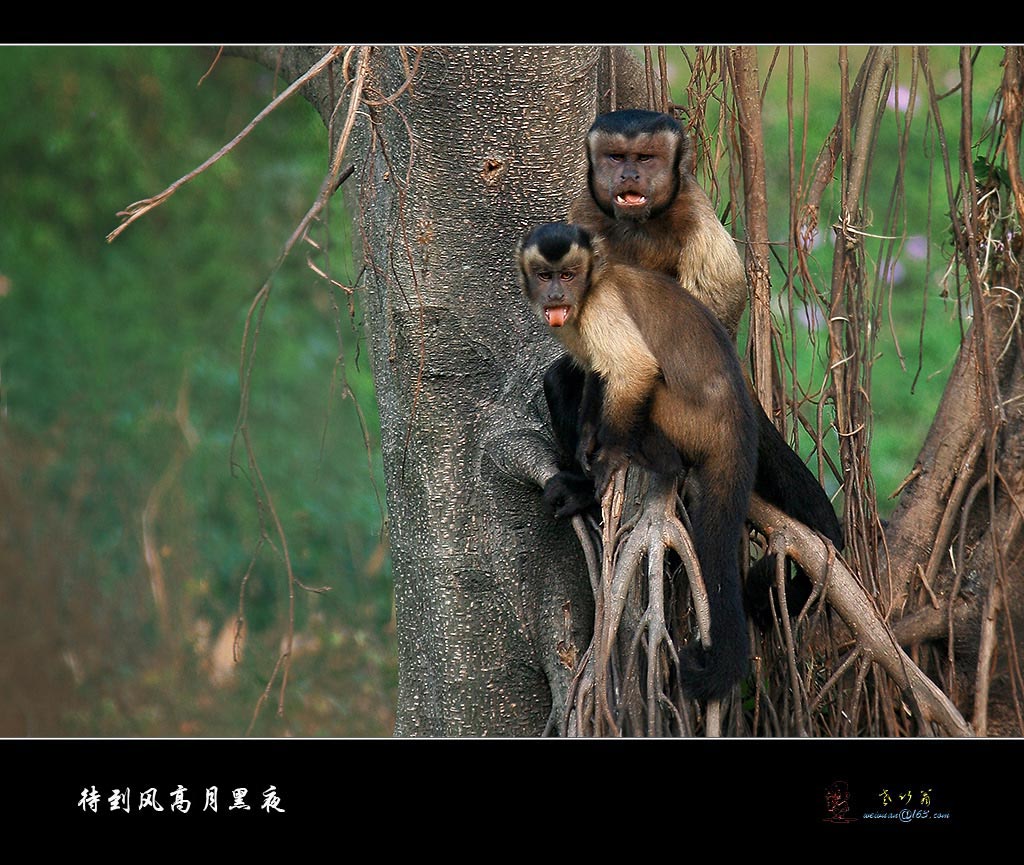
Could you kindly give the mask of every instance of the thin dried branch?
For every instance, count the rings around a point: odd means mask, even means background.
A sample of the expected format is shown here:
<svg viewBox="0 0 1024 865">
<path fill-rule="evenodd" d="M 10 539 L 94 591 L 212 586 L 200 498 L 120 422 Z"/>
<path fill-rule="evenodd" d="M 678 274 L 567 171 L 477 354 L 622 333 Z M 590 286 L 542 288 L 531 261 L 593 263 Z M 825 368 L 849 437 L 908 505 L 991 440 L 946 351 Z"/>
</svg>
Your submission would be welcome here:
<svg viewBox="0 0 1024 865">
<path fill-rule="evenodd" d="M 870 51 L 864 62 L 867 68 L 859 101 L 854 107 L 850 94 L 843 90 L 841 136 L 842 169 L 840 217 L 834 228 L 836 239 L 833 261 L 829 325 L 829 356 L 841 457 L 844 473 L 844 529 L 847 539 L 847 557 L 866 579 L 877 572 L 877 527 L 879 522 L 870 466 L 869 445 L 873 420 L 868 399 L 870 370 L 877 329 L 867 326 L 872 317 L 866 301 L 864 262 L 865 179 L 876 134 L 879 107 L 884 105 L 893 49 Z M 839 49 L 845 76 L 846 50 Z"/>
<path fill-rule="evenodd" d="M 750 298 L 750 339 L 752 354 L 753 382 L 756 395 L 770 417 L 773 412 L 772 342 L 770 269 L 765 156 L 761 117 L 761 94 L 757 61 L 757 50 L 753 45 L 729 49 L 730 69 L 736 96 L 739 125 L 739 138 L 743 169 L 746 248 L 745 264 Z"/>
<path fill-rule="evenodd" d="M 318 593 L 327 591 L 327 587 L 308 587 L 297 579 L 293 570 L 286 534 L 273 502 L 273 496 L 262 475 L 247 427 L 250 387 L 260 326 L 270 293 L 271 281 L 285 259 L 350 171 L 342 175 L 342 160 L 360 102 L 360 96 L 365 80 L 369 49 L 362 49 L 360 73 L 355 83 L 344 130 L 339 139 L 329 173 L 322 184 L 317 199 L 286 242 L 268 279 L 258 293 L 249 310 L 243 335 L 240 377 L 242 384 L 239 415 L 232 447 L 232 465 L 235 442 L 240 436 L 248 456 L 248 475 L 256 498 L 261 540 L 269 540 L 271 531 L 265 523 L 268 518 L 279 543 L 270 546 L 279 551 L 286 569 L 288 588 L 288 624 L 282 652 L 267 683 L 267 693 L 281 671 L 278 711 L 282 714 L 289 675 L 295 616 L 295 587 Z M 273 100 L 231 141 L 201 165 L 156 196 L 131 205 L 119 214 L 125 221 L 106 238 L 111 242 L 130 224 L 167 199 L 183 185 L 207 169 L 232 150 L 264 119 L 299 89 L 331 66 L 344 49 L 336 46 Z M 243 608 L 247 578 L 240 587 L 239 634 L 244 625 Z M 254 710 L 253 724 L 266 697 L 266 692 Z"/>
<path fill-rule="evenodd" d="M 187 373 L 183 375 L 178 391 L 176 408 L 173 414 L 173 419 L 181 435 L 182 441 L 175 450 L 168 464 L 149 493 L 141 516 L 142 546 L 161 635 L 167 644 L 173 646 L 171 612 L 162 559 L 157 540 L 157 526 L 163 501 L 177 479 L 189 456 L 197 445 L 199 436 L 189 416 L 189 385 Z"/>
<path fill-rule="evenodd" d="M 1005 51 L 1004 76 L 1002 87 L 1003 105 L 1003 118 L 1005 126 L 1004 141 L 1007 167 L 1017 214 L 1018 223 L 1024 225 L 1024 180 L 1021 175 L 1020 160 L 1020 143 L 1024 110 L 1022 95 L 1024 91 L 1024 62 L 1022 62 L 1022 49 L 1018 46 L 1008 46 Z"/>
<path fill-rule="evenodd" d="M 311 68 L 264 108 L 252 121 L 228 143 L 199 166 L 173 183 L 166 189 L 154 196 L 131 204 L 117 214 L 122 220 L 121 224 L 107 235 L 107 241 L 111 242 L 125 230 L 130 224 L 167 200 L 173 193 L 207 169 L 236 147 L 257 125 L 305 84 L 323 72 L 341 55 L 343 48 L 335 46 L 329 51 Z"/>
<path fill-rule="evenodd" d="M 812 178 L 810 184 L 800 197 L 804 200 L 804 215 L 800 222 L 800 234 L 807 237 L 816 232 L 818 215 L 821 201 L 825 191 L 832 182 L 839 159 L 844 125 L 844 118 L 842 113 L 824 142 L 812 170 Z M 877 49 L 871 48 L 860 68 L 850 94 L 850 101 L 853 107 L 847 121 L 856 125 L 863 99 L 863 91 L 868 71 L 872 67 L 873 59 Z"/>
<path fill-rule="evenodd" d="M 973 730 L 945 694 L 920 670 L 900 647 L 891 630 L 881 618 L 871 598 L 833 548 L 808 529 L 754 495 L 751 507 L 751 520 L 769 536 L 779 531 L 784 539 L 784 550 L 816 583 L 825 586 L 825 599 L 837 612 L 852 634 L 856 650 L 863 659 L 879 665 L 899 688 L 904 700 L 919 713 L 923 722 L 921 734 L 932 735 L 932 723 L 949 736 L 973 736 Z"/>
</svg>

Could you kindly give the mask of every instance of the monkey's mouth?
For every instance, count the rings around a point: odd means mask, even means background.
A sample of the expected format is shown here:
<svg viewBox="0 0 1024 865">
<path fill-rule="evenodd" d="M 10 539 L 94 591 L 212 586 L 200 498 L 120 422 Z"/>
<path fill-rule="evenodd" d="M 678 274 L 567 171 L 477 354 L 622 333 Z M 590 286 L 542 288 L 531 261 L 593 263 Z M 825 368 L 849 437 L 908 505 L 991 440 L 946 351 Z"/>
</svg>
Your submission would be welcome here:
<svg viewBox="0 0 1024 865">
<path fill-rule="evenodd" d="M 563 305 L 561 306 L 550 306 L 544 308 L 544 314 L 547 324 L 552 327 L 563 327 L 570 315 L 571 307 Z"/>
<path fill-rule="evenodd" d="M 632 208 L 635 207 L 642 207 L 646 205 L 648 201 L 647 197 L 640 193 L 632 192 L 616 193 L 615 200 L 616 204 L 622 207 Z"/>
</svg>

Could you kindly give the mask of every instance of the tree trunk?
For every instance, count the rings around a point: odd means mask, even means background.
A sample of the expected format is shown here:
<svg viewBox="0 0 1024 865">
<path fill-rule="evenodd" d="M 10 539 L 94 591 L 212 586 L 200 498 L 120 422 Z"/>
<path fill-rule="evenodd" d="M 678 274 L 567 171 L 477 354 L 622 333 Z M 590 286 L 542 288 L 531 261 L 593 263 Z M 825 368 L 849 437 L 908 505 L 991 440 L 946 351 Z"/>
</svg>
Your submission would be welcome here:
<svg viewBox="0 0 1024 865">
<path fill-rule="evenodd" d="M 513 252 L 519 237 L 536 222 L 565 218 L 569 190 L 584 183 L 583 137 L 597 110 L 599 49 L 519 47 L 513 48 L 429 48 L 403 56 L 397 48 L 374 49 L 368 118 L 358 143 L 368 159 L 357 172 L 359 217 L 367 262 L 365 309 L 380 412 L 396 602 L 400 675 L 396 730 L 397 735 L 541 734 L 567 684 L 567 659 L 586 648 L 592 601 L 581 550 L 568 524 L 553 522 L 536 486 L 556 470 L 540 387 L 541 375 L 558 351 L 532 317 L 516 285 Z M 414 85 L 390 102 L 407 78 L 410 61 L 418 64 Z"/>
<path fill-rule="evenodd" d="M 537 223 L 565 218 L 571 194 L 585 183 L 584 135 L 598 112 L 660 99 L 660 82 L 646 81 L 628 50 L 590 47 L 400 48 L 374 48 L 362 70 L 351 53 L 344 67 L 304 85 L 304 92 L 332 132 L 332 153 L 343 132 L 344 96 L 360 72 L 367 72 L 361 115 L 353 131 L 355 173 L 344 188 L 360 231 L 366 268 L 364 306 L 381 423 L 399 650 L 398 735 L 538 735 L 558 723 L 576 661 L 588 646 L 593 624 L 593 599 L 584 553 L 570 523 L 554 521 L 538 493 L 557 466 L 540 379 L 560 350 L 534 319 L 517 286 L 513 250 L 523 234 Z M 235 49 L 293 80 L 329 51 L 324 48 Z"/>
</svg>

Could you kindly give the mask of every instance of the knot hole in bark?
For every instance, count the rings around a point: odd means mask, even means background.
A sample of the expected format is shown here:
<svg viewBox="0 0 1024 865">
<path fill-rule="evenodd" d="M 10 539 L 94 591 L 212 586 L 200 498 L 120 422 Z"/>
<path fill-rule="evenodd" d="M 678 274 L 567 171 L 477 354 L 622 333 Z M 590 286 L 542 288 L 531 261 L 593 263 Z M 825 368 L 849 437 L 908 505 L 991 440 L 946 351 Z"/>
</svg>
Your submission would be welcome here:
<svg viewBox="0 0 1024 865">
<path fill-rule="evenodd" d="M 507 166 L 505 162 L 491 155 L 485 159 L 482 165 L 481 170 L 479 175 L 487 186 L 494 186 L 498 184 L 504 176 L 507 170 Z"/>
</svg>

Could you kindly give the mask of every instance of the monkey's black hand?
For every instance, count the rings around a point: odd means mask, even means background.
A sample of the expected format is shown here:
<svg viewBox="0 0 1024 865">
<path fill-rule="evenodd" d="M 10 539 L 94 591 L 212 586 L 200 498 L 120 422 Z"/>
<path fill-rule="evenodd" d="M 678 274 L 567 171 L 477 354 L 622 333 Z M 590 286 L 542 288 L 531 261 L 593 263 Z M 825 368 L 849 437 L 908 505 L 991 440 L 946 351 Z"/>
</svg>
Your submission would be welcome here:
<svg viewBox="0 0 1024 865">
<path fill-rule="evenodd" d="M 555 518 L 570 517 L 594 507 L 596 503 L 593 481 L 588 477 L 577 472 L 561 471 L 548 480 L 544 487 L 543 498 L 552 507 Z"/>
</svg>

